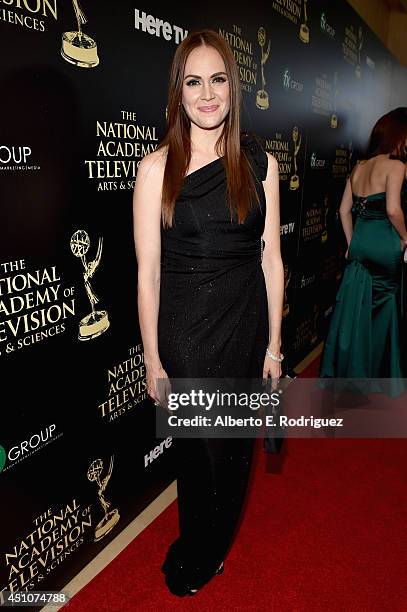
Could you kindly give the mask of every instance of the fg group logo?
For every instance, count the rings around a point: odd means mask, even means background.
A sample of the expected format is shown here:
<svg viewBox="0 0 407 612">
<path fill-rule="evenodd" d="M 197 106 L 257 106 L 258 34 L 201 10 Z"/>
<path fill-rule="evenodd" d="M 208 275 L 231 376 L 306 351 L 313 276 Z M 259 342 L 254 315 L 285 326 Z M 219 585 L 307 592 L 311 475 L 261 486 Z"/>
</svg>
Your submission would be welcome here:
<svg viewBox="0 0 407 612">
<path fill-rule="evenodd" d="M 1 473 L 4 467 L 6 462 L 7 456 L 6 452 L 3 446 L 0 445 L 0 473 Z"/>
<path fill-rule="evenodd" d="M 283 73 L 282 78 L 283 88 L 287 91 L 292 91 L 296 93 L 302 93 L 305 85 L 301 82 L 293 78 L 290 69 L 286 68 Z"/>
<path fill-rule="evenodd" d="M 326 159 L 319 159 L 317 156 L 316 152 L 313 152 L 310 157 L 310 164 L 311 168 L 316 169 L 321 169 L 325 168 Z"/>
<path fill-rule="evenodd" d="M 0 473 L 9 469 L 42 449 L 47 445 L 62 436 L 62 432 L 56 432 L 56 424 L 51 424 L 40 431 L 31 435 L 24 440 L 20 441 L 12 446 L 7 450 L 0 444 Z"/>
<path fill-rule="evenodd" d="M 21 170 L 39 170 L 40 166 L 30 160 L 32 154 L 32 150 L 30 146 L 22 145 L 8 145 L 0 143 L 0 171 Z"/>
<path fill-rule="evenodd" d="M 325 14 L 324 11 L 321 15 L 320 22 L 320 27 L 322 32 L 323 32 L 332 38 L 335 38 L 336 32 L 336 31 L 328 22 Z"/>
</svg>

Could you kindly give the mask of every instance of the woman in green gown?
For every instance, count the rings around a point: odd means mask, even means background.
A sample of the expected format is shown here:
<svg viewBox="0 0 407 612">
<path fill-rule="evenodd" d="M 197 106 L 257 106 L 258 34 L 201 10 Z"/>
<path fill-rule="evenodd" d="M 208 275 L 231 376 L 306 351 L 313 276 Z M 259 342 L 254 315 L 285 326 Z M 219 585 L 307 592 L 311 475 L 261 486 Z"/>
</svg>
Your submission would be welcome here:
<svg viewBox="0 0 407 612">
<path fill-rule="evenodd" d="M 402 107 L 391 111 L 378 120 L 372 132 L 366 158 L 357 164 L 347 181 L 340 207 L 340 217 L 348 245 L 344 274 L 339 288 L 321 363 L 320 377 L 351 378 L 401 378 L 406 375 L 401 366 L 400 318 L 402 307 L 402 281 L 403 253 L 407 245 L 407 233 L 400 195 L 406 172 L 406 164 L 400 158 L 404 157 L 407 144 L 407 108 Z"/>
</svg>

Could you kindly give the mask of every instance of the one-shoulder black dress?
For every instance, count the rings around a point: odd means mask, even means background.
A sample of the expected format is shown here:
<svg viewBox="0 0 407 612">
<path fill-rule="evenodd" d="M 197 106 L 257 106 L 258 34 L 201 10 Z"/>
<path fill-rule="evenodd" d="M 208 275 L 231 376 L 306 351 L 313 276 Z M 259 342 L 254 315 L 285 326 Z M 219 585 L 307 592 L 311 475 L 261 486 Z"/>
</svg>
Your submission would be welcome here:
<svg viewBox="0 0 407 612">
<path fill-rule="evenodd" d="M 186 176 L 175 207 L 173 228 L 161 228 L 161 273 L 158 339 L 160 360 L 169 378 L 222 378 L 226 377 L 261 378 L 269 332 L 266 284 L 261 264 L 263 245 L 262 237 L 265 221 L 266 201 L 262 182 L 267 176 L 268 157 L 256 139 L 248 134 L 242 134 L 241 146 L 251 165 L 259 198 L 242 224 L 238 224 L 235 212 L 231 222 L 226 193 L 226 177 L 223 158 L 219 158 Z M 198 588 L 210 579 L 224 558 L 234 535 L 245 497 L 253 452 L 253 438 L 228 439 L 202 438 L 175 438 L 179 521 L 180 536 L 170 547 L 163 565 L 167 585 L 174 594 L 183 595 L 186 588 Z"/>
</svg>

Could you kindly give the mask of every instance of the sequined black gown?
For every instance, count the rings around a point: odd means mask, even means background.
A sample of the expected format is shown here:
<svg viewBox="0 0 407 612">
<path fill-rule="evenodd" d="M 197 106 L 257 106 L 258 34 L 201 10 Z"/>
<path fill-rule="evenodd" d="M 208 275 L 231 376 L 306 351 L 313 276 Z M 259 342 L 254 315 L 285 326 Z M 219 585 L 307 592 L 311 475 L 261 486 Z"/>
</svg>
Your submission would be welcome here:
<svg viewBox="0 0 407 612">
<path fill-rule="evenodd" d="M 161 280 L 158 331 L 160 360 L 169 377 L 189 378 L 222 377 L 261 378 L 269 331 L 266 286 L 261 263 L 266 204 L 262 183 L 267 173 L 267 155 L 254 137 L 242 133 L 241 145 L 252 166 L 260 202 L 250 211 L 243 224 L 238 225 L 236 214 L 231 222 L 226 197 L 226 177 L 222 157 L 186 176 L 176 204 L 173 228 L 161 230 Z M 183 595 L 186 587 L 198 588 L 210 579 L 231 545 L 245 497 L 253 452 L 254 439 L 175 438 L 179 519 L 179 538 L 170 546 L 163 568 L 168 586 L 173 593 Z"/>
</svg>

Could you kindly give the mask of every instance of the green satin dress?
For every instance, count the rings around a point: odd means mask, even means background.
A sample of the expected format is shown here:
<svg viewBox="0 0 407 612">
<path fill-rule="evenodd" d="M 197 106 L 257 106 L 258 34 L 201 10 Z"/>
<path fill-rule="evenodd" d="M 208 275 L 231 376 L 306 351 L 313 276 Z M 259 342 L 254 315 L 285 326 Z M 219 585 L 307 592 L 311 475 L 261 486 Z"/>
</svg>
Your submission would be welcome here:
<svg viewBox="0 0 407 612">
<path fill-rule="evenodd" d="M 320 377 L 351 378 L 402 378 L 400 339 L 400 330 L 402 270 L 402 254 L 399 235 L 389 220 L 386 211 L 386 193 L 378 193 L 363 197 L 353 195 L 354 230 L 349 249 L 347 262 L 341 284 L 339 288 L 321 363 Z"/>
</svg>

